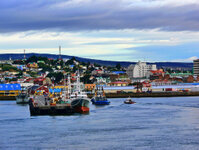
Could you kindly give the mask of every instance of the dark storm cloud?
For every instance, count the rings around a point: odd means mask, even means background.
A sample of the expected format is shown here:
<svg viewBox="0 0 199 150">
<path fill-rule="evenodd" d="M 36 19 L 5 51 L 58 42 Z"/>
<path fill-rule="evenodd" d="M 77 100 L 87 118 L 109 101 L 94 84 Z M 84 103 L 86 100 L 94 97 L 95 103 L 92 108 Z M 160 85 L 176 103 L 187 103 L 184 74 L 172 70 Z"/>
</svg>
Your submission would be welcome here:
<svg viewBox="0 0 199 150">
<path fill-rule="evenodd" d="M 199 31 L 199 5 L 191 5 L 175 6 L 165 5 L 160 7 L 154 6 L 135 6 L 133 5 L 129 6 L 125 3 L 115 0 L 111 0 L 107 2 L 103 0 L 98 2 L 94 1 L 86 1 L 58 0 L 8 0 L 4 1 L 0 1 L 0 32 L 13 32 L 33 30 L 42 30 L 55 29 L 65 31 L 97 30 L 106 29 L 104 30 L 115 29 L 154 29 L 159 28 L 160 30 L 171 31 Z"/>
</svg>

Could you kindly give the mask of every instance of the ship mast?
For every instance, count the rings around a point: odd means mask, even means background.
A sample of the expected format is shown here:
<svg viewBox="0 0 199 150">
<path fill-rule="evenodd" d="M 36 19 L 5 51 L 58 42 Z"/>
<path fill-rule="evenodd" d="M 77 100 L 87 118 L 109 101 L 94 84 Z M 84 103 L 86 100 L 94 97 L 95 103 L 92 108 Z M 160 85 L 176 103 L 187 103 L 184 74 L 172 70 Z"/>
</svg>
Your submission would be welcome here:
<svg viewBox="0 0 199 150">
<path fill-rule="evenodd" d="M 71 88 L 70 76 L 68 76 L 68 82 L 67 80 L 68 84 L 67 82 L 68 86 L 68 95 L 70 98 Z"/>
<path fill-rule="evenodd" d="M 81 87 L 80 78 L 79 69 L 77 72 L 77 81 L 76 81 L 78 93 L 79 95 L 81 92 Z"/>
</svg>

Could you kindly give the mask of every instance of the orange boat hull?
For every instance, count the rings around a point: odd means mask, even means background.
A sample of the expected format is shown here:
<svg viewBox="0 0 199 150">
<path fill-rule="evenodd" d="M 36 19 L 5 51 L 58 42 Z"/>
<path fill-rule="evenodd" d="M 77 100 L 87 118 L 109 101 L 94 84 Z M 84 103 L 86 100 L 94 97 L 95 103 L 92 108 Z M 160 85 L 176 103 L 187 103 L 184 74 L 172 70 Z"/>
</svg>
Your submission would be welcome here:
<svg viewBox="0 0 199 150">
<path fill-rule="evenodd" d="M 76 112 L 81 113 L 85 113 L 89 112 L 89 108 L 87 107 L 82 106 L 80 107 L 76 107 L 75 110 Z"/>
</svg>

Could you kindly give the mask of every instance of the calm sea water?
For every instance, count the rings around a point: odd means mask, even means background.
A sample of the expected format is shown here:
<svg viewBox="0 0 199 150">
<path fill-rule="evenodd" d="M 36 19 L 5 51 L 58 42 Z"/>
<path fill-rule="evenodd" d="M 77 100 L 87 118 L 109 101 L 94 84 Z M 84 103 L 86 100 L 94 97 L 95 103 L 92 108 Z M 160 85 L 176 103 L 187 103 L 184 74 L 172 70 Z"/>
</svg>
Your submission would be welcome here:
<svg viewBox="0 0 199 150">
<path fill-rule="evenodd" d="M 96 107 L 91 104 L 91 110 L 89 115 L 57 116 L 43 116 L 31 117 L 29 113 L 29 107 L 27 106 L 16 105 L 14 101 L 0 101 L 0 149 L 11 149 L 27 150 L 31 149 L 35 150 L 46 149 L 89 150 L 111 150 L 150 149 L 181 150 L 185 149 L 192 150 L 199 149 L 199 97 L 176 97 L 174 98 L 139 98 L 133 99 L 138 103 L 130 105 L 122 103 L 126 99 L 110 99 L 111 103 L 109 106 L 100 107 Z"/>
</svg>

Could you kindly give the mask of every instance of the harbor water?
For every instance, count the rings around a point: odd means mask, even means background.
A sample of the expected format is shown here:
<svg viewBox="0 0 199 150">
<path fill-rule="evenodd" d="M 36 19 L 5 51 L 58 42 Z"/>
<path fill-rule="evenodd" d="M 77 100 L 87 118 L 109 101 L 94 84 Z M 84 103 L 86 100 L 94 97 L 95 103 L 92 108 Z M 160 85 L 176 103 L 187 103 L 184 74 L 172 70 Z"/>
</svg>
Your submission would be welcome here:
<svg viewBox="0 0 199 150">
<path fill-rule="evenodd" d="M 87 115 L 79 115 L 79 114 L 68 116 L 30 116 L 28 105 L 17 105 L 15 101 L 0 101 L 0 149 L 23 150 L 31 149 L 36 150 L 44 149 L 48 150 L 55 149 L 80 150 L 129 150 L 133 149 L 144 150 L 154 149 L 173 150 L 195 150 L 199 149 L 199 97 L 172 97 L 168 98 L 134 98 L 135 104 L 123 104 L 124 99 L 120 98 L 116 99 L 110 99 L 111 105 L 98 107 L 90 104 L 90 113 Z"/>
</svg>

